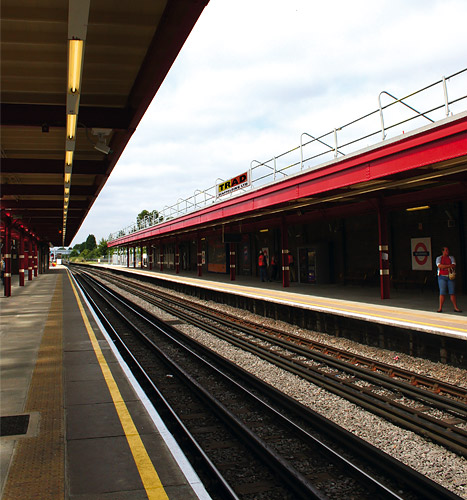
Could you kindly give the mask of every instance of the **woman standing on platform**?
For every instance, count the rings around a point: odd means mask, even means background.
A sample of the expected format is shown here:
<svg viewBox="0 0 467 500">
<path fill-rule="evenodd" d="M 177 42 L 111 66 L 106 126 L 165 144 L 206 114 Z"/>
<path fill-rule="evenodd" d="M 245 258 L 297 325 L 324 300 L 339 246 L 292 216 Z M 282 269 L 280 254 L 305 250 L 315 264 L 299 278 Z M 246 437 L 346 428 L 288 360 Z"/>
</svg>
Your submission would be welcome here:
<svg viewBox="0 0 467 500">
<path fill-rule="evenodd" d="M 268 281 L 267 272 L 267 260 L 266 256 L 263 251 L 259 251 L 258 265 L 260 273 L 260 277 L 262 282 Z"/>
<path fill-rule="evenodd" d="M 454 312 L 462 312 L 457 306 L 455 292 L 455 279 L 451 279 L 449 275 L 450 271 L 454 273 L 456 266 L 456 262 L 453 256 L 450 256 L 448 247 L 442 247 L 442 255 L 437 257 L 436 262 L 439 288 L 440 292 L 438 313 L 442 313 L 442 308 L 445 300 L 445 296 L 449 293 L 451 301 L 454 307 Z"/>
</svg>

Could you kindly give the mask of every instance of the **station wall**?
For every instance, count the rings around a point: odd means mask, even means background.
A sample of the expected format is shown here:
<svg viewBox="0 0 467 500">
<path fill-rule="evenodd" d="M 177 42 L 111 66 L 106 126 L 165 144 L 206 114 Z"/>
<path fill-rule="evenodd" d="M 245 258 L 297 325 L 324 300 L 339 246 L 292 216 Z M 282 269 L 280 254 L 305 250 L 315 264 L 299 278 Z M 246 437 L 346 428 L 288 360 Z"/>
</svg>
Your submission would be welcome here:
<svg viewBox="0 0 467 500">
<path fill-rule="evenodd" d="M 375 209 L 355 215 L 332 218 L 315 214 L 296 218 L 287 227 L 288 248 L 294 262 L 290 280 L 305 283 L 380 286 L 379 241 L 378 217 Z M 405 209 L 393 210 L 387 213 L 389 260 L 391 287 L 417 288 L 438 293 L 435 260 L 444 245 L 449 247 L 457 262 L 457 291 L 461 293 L 466 287 L 466 238 L 467 202 L 459 201 L 430 206 L 424 209 L 409 212 Z M 262 221 L 238 231 L 234 246 L 236 254 L 236 275 L 259 277 L 258 256 L 260 251 L 265 251 L 269 265 L 274 254 L 279 264 L 276 280 L 282 280 L 282 241 L 281 228 L 276 221 Z M 230 243 L 225 243 L 222 225 L 199 234 L 203 274 L 213 273 L 230 274 Z M 196 272 L 198 268 L 198 235 L 193 233 L 178 239 L 181 271 Z M 154 269 L 158 268 L 162 244 L 164 270 L 175 270 L 175 244 L 173 239 L 166 242 L 155 242 L 153 249 Z M 428 246 L 424 266 L 414 265 L 414 246 L 420 239 Z"/>
</svg>

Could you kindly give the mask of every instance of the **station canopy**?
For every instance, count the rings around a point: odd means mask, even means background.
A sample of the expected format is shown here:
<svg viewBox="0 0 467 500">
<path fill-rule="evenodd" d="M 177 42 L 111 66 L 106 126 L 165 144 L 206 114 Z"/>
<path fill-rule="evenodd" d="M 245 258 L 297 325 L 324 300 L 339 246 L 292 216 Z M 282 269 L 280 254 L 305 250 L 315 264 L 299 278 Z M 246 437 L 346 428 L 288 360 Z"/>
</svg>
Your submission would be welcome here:
<svg viewBox="0 0 467 500">
<path fill-rule="evenodd" d="M 1 211 L 30 229 L 43 241 L 57 246 L 70 244 L 108 178 L 139 122 L 170 69 L 180 50 L 209 0 L 137 0 L 116 2 L 112 0 L 45 0 L 2 0 L 1 15 Z"/>
</svg>

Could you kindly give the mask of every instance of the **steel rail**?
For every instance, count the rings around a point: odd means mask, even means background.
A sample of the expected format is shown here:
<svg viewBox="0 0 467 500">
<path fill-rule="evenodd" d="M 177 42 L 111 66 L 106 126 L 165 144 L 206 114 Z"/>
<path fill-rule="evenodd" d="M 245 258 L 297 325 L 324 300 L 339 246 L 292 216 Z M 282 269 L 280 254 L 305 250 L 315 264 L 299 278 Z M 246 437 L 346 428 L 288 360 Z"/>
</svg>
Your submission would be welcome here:
<svg viewBox="0 0 467 500">
<path fill-rule="evenodd" d="M 133 374 L 140 384 L 144 389 L 150 400 L 159 411 L 170 418 L 171 425 L 172 429 L 176 429 L 179 437 L 183 436 L 184 443 L 188 442 L 190 448 L 195 454 L 197 458 L 209 472 L 212 481 L 216 483 L 218 489 L 226 499 L 240 500 L 231 487 L 226 481 L 221 473 L 212 462 L 185 425 L 164 396 L 155 385 L 150 377 L 114 328 L 107 318 L 108 314 L 101 309 L 92 296 L 81 284 L 75 273 L 71 272 L 74 280 L 81 292 L 83 293 L 101 322 L 104 328 L 116 344 L 119 351 L 125 361 L 132 370 Z M 102 294 L 94 288 L 97 294 L 105 300 Z"/>
<path fill-rule="evenodd" d="M 240 440 L 284 481 L 297 497 L 305 500 L 310 499 L 323 500 L 327 499 L 307 478 L 293 468 L 288 461 L 284 459 L 267 445 L 262 439 L 257 436 L 237 417 L 232 413 L 220 402 L 200 385 L 192 376 L 174 362 L 153 342 L 129 320 L 127 316 L 113 306 L 102 293 L 97 292 L 114 314 L 118 315 L 122 321 L 146 343 L 172 370 L 180 376 L 184 381 L 216 414 L 237 436 Z M 173 330 L 166 325 L 164 327 L 141 314 L 133 303 L 130 307 L 123 298 L 119 297 L 113 292 L 106 290 L 107 293 L 111 295 L 125 307 L 133 313 L 139 315 L 141 319 L 146 320 L 163 335 L 170 338 L 188 352 L 188 348 L 178 341 L 173 335 Z M 382 483 L 379 491 L 389 491 Z M 192 352 L 190 352 L 203 362 L 207 362 Z M 391 494 L 391 498 L 396 498 L 402 500 L 399 496 Z M 217 370 L 220 377 L 226 375 Z M 375 480 L 373 487 L 379 484 Z M 282 417 L 278 412 L 277 419 Z M 384 498 L 390 498 L 386 494 Z M 103 288 L 102 284 L 97 285 Z M 96 282 L 93 287 L 95 290 Z"/>
<path fill-rule="evenodd" d="M 135 292 L 134 287 L 130 287 L 131 292 L 159 307 L 205 330 L 209 330 L 213 334 L 272 363 L 361 406 L 374 413 L 424 436 L 432 439 L 462 455 L 467 456 L 467 432 L 441 420 L 424 415 L 421 411 L 393 402 L 389 399 L 370 391 L 348 383 L 286 356 L 268 352 L 263 347 L 255 345 L 244 339 L 237 338 L 233 339 L 231 333 L 222 332 L 216 327 L 208 326 L 206 322 L 179 310 L 175 312 L 169 305 L 153 299 L 155 294 L 154 290 L 149 291 L 152 296 L 148 297 L 142 292 Z M 381 375 L 373 372 L 365 372 L 358 367 L 350 367 L 331 358 L 327 359 L 320 355 L 319 361 L 330 364 L 335 368 L 346 371 L 354 376 L 358 376 L 374 383 L 377 378 L 379 384 L 389 389 L 394 390 L 393 384 L 408 397 L 424 400 L 444 410 L 457 412 L 456 417 L 467 414 L 467 406 L 462 403 L 453 401 L 454 409 L 445 398 L 441 399 L 437 394 L 431 394 L 426 391 L 421 391 L 407 383 L 390 379 L 384 380 Z M 281 347 L 293 351 L 299 355 L 314 358 L 318 357 L 308 351 L 282 342 Z M 210 315 L 210 319 L 222 323 L 229 328 L 233 326 L 228 320 L 221 320 L 215 315 Z M 247 332 L 256 336 L 260 336 L 263 341 L 271 342 L 271 338 L 267 335 L 256 332 Z M 195 315 L 209 316 L 203 308 L 194 307 Z M 165 295 L 164 301 L 181 302 Z M 238 318 L 235 328 L 245 331 L 243 325 L 238 326 Z M 183 300 L 183 308 L 188 309 L 188 305 Z"/>
<path fill-rule="evenodd" d="M 309 349 L 321 352 L 326 360 L 333 357 L 346 362 L 362 369 L 366 369 L 375 372 L 382 372 L 396 384 L 400 384 L 397 378 L 405 380 L 412 387 L 423 387 L 427 389 L 416 393 L 421 397 L 430 390 L 435 394 L 446 394 L 461 401 L 459 405 L 450 400 L 453 408 L 461 412 L 465 412 L 467 408 L 467 389 L 457 386 L 391 365 L 347 351 L 297 335 L 291 334 L 269 326 L 259 325 L 255 322 L 243 319 L 233 315 L 191 302 L 189 303 L 184 298 L 183 307 L 207 316 L 208 314 L 214 321 L 222 322 L 220 316 L 225 318 L 229 322 L 233 322 L 239 324 L 244 332 L 246 328 L 250 333 L 265 332 L 285 340 L 289 340 L 299 345 L 305 346 Z M 156 291 L 150 287 L 140 284 L 139 286 L 153 296 L 159 296 L 167 301 L 182 302 L 168 292 Z M 121 283 L 128 283 L 127 279 L 111 274 L 112 278 L 117 280 Z M 442 406 L 443 399 L 434 397 L 433 401 L 438 400 Z M 148 300 L 147 295 L 140 297 Z M 155 305 L 161 304 L 158 301 Z"/>
<path fill-rule="evenodd" d="M 231 370 L 235 370 L 236 376 L 242 379 L 248 378 L 249 381 L 253 380 L 253 385 L 259 386 L 261 391 L 278 400 L 283 404 L 286 399 L 289 405 L 294 408 L 299 417 L 316 425 L 326 427 L 328 434 L 330 431 L 333 437 L 339 436 L 338 440 L 363 456 L 371 456 L 373 463 L 385 470 L 397 475 L 407 485 L 415 491 L 422 494 L 423 498 L 434 499 L 448 498 L 452 499 L 459 498 L 454 494 L 391 457 L 321 416 L 275 389 L 266 384 L 224 358 L 220 358 L 220 362 Z M 182 337 L 188 343 L 217 358 L 219 356 L 175 329 L 170 326 L 170 331 Z M 132 311 L 150 318 L 150 322 L 154 325 L 160 324 L 160 320 L 155 319 L 152 315 L 136 304 L 130 303 Z M 378 485 L 383 488 L 385 498 L 389 493 L 392 498 L 401 498 L 377 482 L 372 486 Z M 107 292 L 116 297 L 115 292 Z M 283 418 L 279 412 L 277 418 Z M 362 471 L 364 476 L 368 478 L 367 474 Z M 124 304 L 127 300 L 120 299 Z M 224 375 L 221 371 L 218 375 Z M 288 424 L 296 425 L 290 422 Z"/>
</svg>

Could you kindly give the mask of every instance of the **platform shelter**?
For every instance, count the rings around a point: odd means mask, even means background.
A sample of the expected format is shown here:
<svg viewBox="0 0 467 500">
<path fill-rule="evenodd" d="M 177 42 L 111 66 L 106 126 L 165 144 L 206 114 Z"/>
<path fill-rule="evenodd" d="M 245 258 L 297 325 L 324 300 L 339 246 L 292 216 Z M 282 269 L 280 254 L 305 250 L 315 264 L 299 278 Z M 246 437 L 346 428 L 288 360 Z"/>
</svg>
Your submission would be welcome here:
<svg viewBox="0 0 467 500">
<path fill-rule="evenodd" d="M 457 289 L 460 294 L 467 288 L 466 258 L 467 184 L 467 112 L 461 112 L 347 155 L 337 155 L 326 163 L 305 168 L 301 164 L 298 173 L 280 176 L 274 167 L 274 179 L 261 187 L 235 192 L 227 200 L 217 196 L 211 203 L 178 216 L 160 220 L 146 228 L 117 233 L 108 246 L 115 248 L 114 261 L 132 267 L 145 267 L 159 271 L 172 270 L 176 273 L 196 270 L 199 277 L 208 272 L 229 274 L 232 281 L 239 275 L 260 277 L 258 258 L 262 251 L 267 261 L 267 279 L 281 280 L 285 288 L 293 281 L 311 285 L 333 283 L 378 287 L 382 299 L 390 298 L 390 288 L 403 287 L 417 291 L 437 287 L 435 259 L 447 245 L 457 262 Z"/>
</svg>

